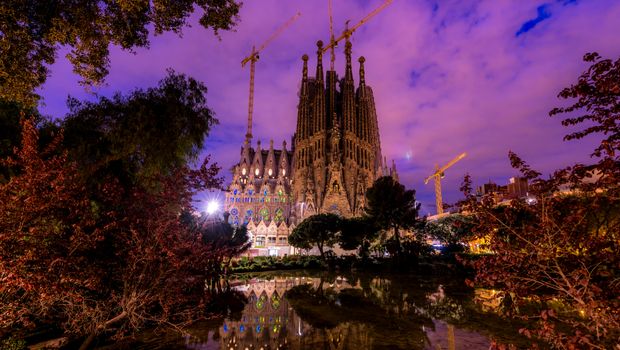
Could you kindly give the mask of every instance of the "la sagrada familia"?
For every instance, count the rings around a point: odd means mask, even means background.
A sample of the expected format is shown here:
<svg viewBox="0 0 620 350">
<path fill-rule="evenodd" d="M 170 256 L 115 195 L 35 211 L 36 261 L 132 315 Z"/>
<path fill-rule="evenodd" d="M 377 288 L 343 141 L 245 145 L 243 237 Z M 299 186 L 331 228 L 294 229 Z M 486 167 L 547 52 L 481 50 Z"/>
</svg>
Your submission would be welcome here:
<svg viewBox="0 0 620 350">
<path fill-rule="evenodd" d="M 306 217 L 319 213 L 334 213 L 347 217 L 362 215 L 365 204 L 365 192 L 379 176 L 391 176 L 399 180 L 394 163 L 389 167 L 381 153 L 378 121 L 372 89 L 365 82 L 364 57 L 359 57 L 359 85 L 355 88 L 352 64 L 352 44 L 347 40 L 345 47 L 346 66 L 344 76 L 341 80 L 333 69 L 324 74 L 322 58 L 323 42 L 318 42 L 316 74 L 313 78 L 308 76 L 308 55 L 302 56 L 303 66 L 299 98 L 296 130 L 289 151 L 285 140 L 281 149 L 274 149 L 273 141 L 263 149 L 259 140 L 255 148 L 251 146 L 251 133 L 250 128 L 241 150 L 239 163 L 233 167 L 233 178 L 226 194 L 225 210 L 232 225 L 247 225 L 253 241 L 252 253 L 256 255 L 281 255 L 293 253 L 287 239 L 294 227 Z"/>
</svg>

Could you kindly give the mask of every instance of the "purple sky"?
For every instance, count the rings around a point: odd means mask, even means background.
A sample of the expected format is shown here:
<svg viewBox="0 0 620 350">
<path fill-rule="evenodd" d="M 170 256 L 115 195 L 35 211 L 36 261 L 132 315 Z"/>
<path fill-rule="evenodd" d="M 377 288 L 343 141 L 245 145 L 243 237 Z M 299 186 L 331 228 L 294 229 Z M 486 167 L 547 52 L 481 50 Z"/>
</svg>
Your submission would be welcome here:
<svg viewBox="0 0 620 350">
<path fill-rule="evenodd" d="M 559 118 L 548 118 L 548 111 L 562 103 L 556 97 L 561 88 L 571 84 L 587 66 L 582 60 L 583 53 L 596 51 L 606 58 L 620 56 L 620 0 L 507 0 L 463 1 L 395 0 L 391 5 L 356 32 L 353 38 L 354 71 L 358 71 L 357 56 L 366 56 L 366 82 L 374 88 L 383 152 L 388 159 L 395 158 L 401 181 L 408 187 L 415 188 L 423 205 L 423 214 L 435 211 L 432 184 L 424 186 L 423 179 L 431 173 L 435 163 L 443 164 L 465 150 L 469 155 L 449 170 L 442 182 L 445 203 L 460 199 L 458 188 L 464 174 L 469 171 L 476 186 L 490 179 L 502 185 L 515 174 L 507 159 L 508 150 L 514 150 L 534 167 L 546 173 L 578 161 L 587 161 L 596 137 L 576 142 L 565 142 L 561 139 L 569 130 L 561 126 Z M 253 44 L 260 45 L 272 32 L 297 11 L 303 15 L 264 51 L 257 65 L 253 140 L 261 139 L 265 145 L 272 137 L 277 145 L 290 138 L 295 128 L 297 96 L 302 66 L 300 56 L 310 54 L 310 72 L 314 73 L 317 39 L 328 40 L 327 1 L 287 0 L 245 0 L 235 32 L 221 32 L 221 40 L 197 24 L 184 30 L 183 37 L 167 34 L 152 38 L 150 49 L 140 49 L 134 54 L 113 48 L 108 85 L 93 91 L 103 95 L 155 85 L 169 67 L 205 82 L 209 90 L 207 97 L 220 122 L 208 139 L 206 150 L 222 167 L 227 178 L 229 169 L 237 160 L 246 125 L 249 70 L 241 68 L 240 62 L 249 52 Z M 61 54 L 41 92 L 44 97 L 43 113 L 59 118 L 66 112 L 66 97 L 94 98 L 80 86 L 69 64 Z M 355 23 L 383 1 L 379 0 L 334 0 L 334 23 L 336 32 L 341 32 L 347 19 Z M 344 62 L 341 44 L 336 57 L 336 69 L 342 75 Z"/>
</svg>

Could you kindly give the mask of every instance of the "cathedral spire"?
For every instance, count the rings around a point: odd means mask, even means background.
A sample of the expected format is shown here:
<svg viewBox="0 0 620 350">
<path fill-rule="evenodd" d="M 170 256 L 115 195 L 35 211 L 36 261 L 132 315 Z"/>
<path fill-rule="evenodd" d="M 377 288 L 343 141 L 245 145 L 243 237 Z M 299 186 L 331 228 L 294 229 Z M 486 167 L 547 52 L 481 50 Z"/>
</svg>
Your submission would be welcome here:
<svg viewBox="0 0 620 350">
<path fill-rule="evenodd" d="M 362 55 L 358 60 L 359 64 L 359 78 L 360 82 L 357 91 L 357 113 L 358 111 L 356 130 L 358 137 L 365 141 L 369 142 L 371 141 L 370 134 L 371 134 L 370 129 L 371 122 L 370 121 L 370 116 L 368 96 L 366 90 L 364 65 L 365 59 Z M 368 160 L 367 158 L 363 166 L 370 168 Z"/>
<path fill-rule="evenodd" d="M 345 132 L 355 133 L 356 127 L 355 115 L 356 113 L 355 90 L 352 72 L 352 65 L 351 61 L 352 45 L 348 39 L 345 46 L 346 64 L 346 69 L 345 76 L 341 84 L 342 100 L 342 113 L 343 127 Z M 353 149 L 344 151 L 351 157 Z M 349 147 L 354 144 L 349 143 Z"/>
<path fill-rule="evenodd" d="M 359 78 L 360 82 L 359 84 L 361 89 L 364 85 L 365 87 L 365 73 L 364 64 L 365 60 L 364 56 L 359 56 L 361 57 L 357 60 L 360 64 L 359 73 Z"/>
<path fill-rule="evenodd" d="M 313 126 L 312 135 L 323 132 L 326 126 L 325 107 L 325 90 L 323 76 L 322 56 L 323 54 L 323 41 L 317 41 L 317 66 L 315 87 L 313 103 Z M 316 154 L 322 154 L 319 149 L 315 149 Z"/>
<path fill-rule="evenodd" d="M 351 42 L 347 38 L 345 46 L 346 66 L 345 77 L 345 81 L 353 81 L 352 66 L 351 53 L 352 55 L 352 46 Z"/>
<path fill-rule="evenodd" d="M 317 43 L 317 61 L 316 80 L 317 82 L 322 85 L 323 79 L 323 68 L 322 63 L 323 47 L 323 43 L 320 39 Z"/>
<path fill-rule="evenodd" d="M 309 120 L 308 106 L 309 100 L 308 65 L 308 55 L 304 54 L 302 57 L 303 62 L 302 81 L 299 95 L 298 114 L 297 121 L 296 138 L 299 140 L 303 139 L 308 136 Z"/>
<path fill-rule="evenodd" d="M 307 54 L 302 55 L 303 64 L 302 79 L 301 94 L 303 95 L 307 94 L 308 90 L 308 58 L 309 58 Z"/>
<path fill-rule="evenodd" d="M 399 177 L 397 172 L 396 165 L 394 159 L 392 159 L 392 166 L 390 170 L 390 175 L 395 181 L 399 182 Z"/>
</svg>

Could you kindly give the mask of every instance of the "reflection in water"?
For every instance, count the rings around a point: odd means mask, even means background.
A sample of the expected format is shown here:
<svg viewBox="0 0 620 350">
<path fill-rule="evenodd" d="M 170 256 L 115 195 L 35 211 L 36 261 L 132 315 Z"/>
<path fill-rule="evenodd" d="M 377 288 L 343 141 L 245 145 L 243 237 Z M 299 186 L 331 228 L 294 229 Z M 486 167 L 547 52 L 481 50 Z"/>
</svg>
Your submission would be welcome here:
<svg viewBox="0 0 620 350">
<path fill-rule="evenodd" d="M 300 276 L 257 277 L 247 280 L 231 281 L 232 287 L 247 299 L 247 303 L 240 314 L 229 315 L 215 329 L 211 327 L 204 328 L 185 338 L 184 349 L 356 349 L 489 349 L 490 341 L 487 335 L 494 337 L 498 331 L 509 326 L 476 310 L 469 294 L 460 289 L 460 283 L 422 281 L 410 276 L 384 278 L 365 275 L 312 277 Z"/>
</svg>

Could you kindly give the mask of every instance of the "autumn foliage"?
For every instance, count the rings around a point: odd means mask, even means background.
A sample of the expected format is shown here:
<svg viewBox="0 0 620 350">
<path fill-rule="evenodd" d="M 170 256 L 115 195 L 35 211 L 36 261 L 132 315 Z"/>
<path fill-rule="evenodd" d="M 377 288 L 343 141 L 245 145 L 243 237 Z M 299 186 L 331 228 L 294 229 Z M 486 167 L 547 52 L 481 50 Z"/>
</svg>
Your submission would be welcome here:
<svg viewBox="0 0 620 350">
<path fill-rule="evenodd" d="M 585 60 L 594 64 L 579 78 L 578 83 L 561 91 L 560 98 L 577 99 L 573 106 L 554 109 L 550 114 L 570 113 L 562 123 L 567 126 L 584 126 L 583 130 L 569 134 L 566 139 L 571 140 L 593 135 L 601 136 L 601 143 L 593 152 L 595 163 L 588 165 L 578 164 L 556 171 L 550 178 L 544 178 L 514 153 L 509 154 L 512 166 L 519 170 L 531 183 L 530 194 L 535 202 L 513 201 L 510 206 L 496 206 L 489 200 L 478 201 L 468 192 L 466 204 L 476 221 L 475 233 L 489 240 L 490 247 L 495 253 L 472 263 L 478 273 L 473 284 L 502 290 L 509 315 L 533 321 L 536 325 L 520 330 L 525 336 L 540 340 L 556 349 L 617 349 L 620 342 L 620 83 L 620 61 L 603 60 L 596 54 L 587 54 Z"/>
<path fill-rule="evenodd" d="M 111 177 L 99 187 L 96 201 L 91 198 L 75 163 L 68 160 L 66 152 L 59 149 L 63 137 L 58 137 L 43 151 L 39 150 L 38 131 L 30 120 L 22 121 L 22 144 L 13 157 L 2 161 L 18 171 L 6 184 L 0 184 L 0 333 L 20 329 L 25 330 L 46 324 L 60 327 L 66 334 L 81 337 L 88 335 L 87 343 L 99 334 L 123 336 L 146 325 L 178 325 L 195 320 L 206 312 L 204 306 L 211 296 L 205 288 L 205 278 L 211 274 L 209 263 L 217 255 L 237 253 L 233 250 L 224 251 L 211 241 L 204 239 L 202 233 L 183 219 L 192 212 L 191 199 L 196 190 L 220 185 L 217 166 L 204 164 L 198 171 L 182 167 L 167 175 L 154 178 L 149 184 L 157 183 L 156 188 L 135 186 L 129 191 Z"/>
</svg>

